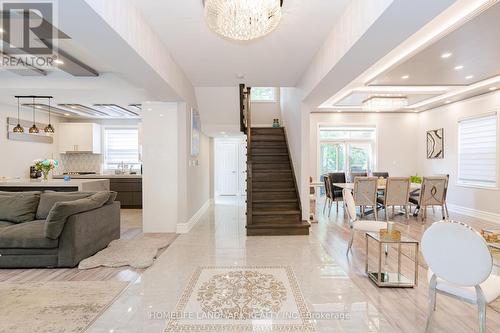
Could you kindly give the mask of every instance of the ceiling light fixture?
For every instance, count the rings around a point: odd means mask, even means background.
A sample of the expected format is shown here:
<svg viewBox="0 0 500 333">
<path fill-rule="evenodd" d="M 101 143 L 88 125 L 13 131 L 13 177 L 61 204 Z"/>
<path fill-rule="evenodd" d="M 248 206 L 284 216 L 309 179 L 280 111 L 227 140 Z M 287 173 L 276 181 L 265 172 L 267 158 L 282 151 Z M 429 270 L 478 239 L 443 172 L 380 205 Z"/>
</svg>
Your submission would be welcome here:
<svg viewBox="0 0 500 333">
<path fill-rule="evenodd" d="M 446 103 L 444 104 L 447 104 L 452 103 L 450 102 L 452 101 L 448 100 L 444 102 Z"/>
<path fill-rule="evenodd" d="M 489 90 L 492 91 L 497 90 L 497 87 L 490 87 Z"/>
<path fill-rule="evenodd" d="M 48 97 L 49 115 L 49 121 L 48 125 L 44 128 L 44 132 L 47 133 L 53 133 L 55 132 L 54 128 L 51 124 L 51 97 Z"/>
<path fill-rule="evenodd" d="M 63 65 L 64 63 L 65 62 L 59 59 L 55 59 L 54 62 L 55 63 L 59 65 Z"/>
<path fill-rule="evenodd" d="M 461 70 L 465 67 L 462 65 L 457 65 L 459 66 L 455 66 L 454 69 L 457 70 Z"/>
<path fill-rule="evenodd" d="M 29 133 L 34 134 L 40 133 L 39 132 L 39 130 L 36 125 L 35 120 L 35 98 L 33 97 L 32 109 L 33 111 L 33 123 L 32 127 L 29 128 Z"/>
<path fill-rule="evenodd" d="M 400 78 L 405 80 L 409 78 L 409 75 L 404 75 Z"/>
<path fill-rule="evenodd" d="M 18 121 L 17 125 L 13 128 L 13 132 L 16 133 L 22 133 L 24 132 L 24 128 L 20 125 L 20 104 L 19 97 L 17 97 L 17 101 L 18 117 Z"/>
<path fill-rule="evenodd" d="M 247 41 L 262 37 L 270 33 L 277 28 L 281 20 L 282 14 L 281 8 L 284 0 L 234 0 L 230 1 L 224 0 L 204 0 L 204 13 L 206 21 L 210 29 L 221 36 L 234 40 Z"/>
<path fill-rule="evenodd" d="M 464 78 L 468 80 L 473 78 L 475 76 L 471 75 L 469 75 Z"/>
<path fill-rule="evenodd" d="M 441 58 L 445 59 L 451 57 L 452 55 L 452 53 L 448 52 L 444 53 L 441 55 Z"/>
<path fill-rule="evenodd" d="M 363 101 L 363 111 L 391 111 L 401 109 L 408 106 L 408 101 L 407 97 L 385 96 L 373 96 Z"/>
</svg>

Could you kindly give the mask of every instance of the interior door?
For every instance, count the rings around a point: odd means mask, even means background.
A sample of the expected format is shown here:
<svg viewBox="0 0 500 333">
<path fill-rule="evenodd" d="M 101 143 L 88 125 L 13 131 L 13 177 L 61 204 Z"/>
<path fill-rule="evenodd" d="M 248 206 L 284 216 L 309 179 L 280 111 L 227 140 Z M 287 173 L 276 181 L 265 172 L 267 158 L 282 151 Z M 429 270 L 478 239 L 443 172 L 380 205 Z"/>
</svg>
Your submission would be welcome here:
<svg viewBox="0 0 500 333">
<path fill-rule="evenodd" d="M 238 173 L 239 153 L 238 155 L 239 147 L 239 142 L 217 142 L 216 161 L 217 185 L 217 192 L 219 195 L 232 196 L 238 195 L 238 190 L 239 177 Z"/>
<path fill-rule="evenodd" d="M 242 140 L 239 144 L 239 171 L 238 169 L 239 177 L 239 193 L 242 197 L 246 195 L 246 191 L 247 165 L 247 155 L 246 142 Z"/>
</svg>

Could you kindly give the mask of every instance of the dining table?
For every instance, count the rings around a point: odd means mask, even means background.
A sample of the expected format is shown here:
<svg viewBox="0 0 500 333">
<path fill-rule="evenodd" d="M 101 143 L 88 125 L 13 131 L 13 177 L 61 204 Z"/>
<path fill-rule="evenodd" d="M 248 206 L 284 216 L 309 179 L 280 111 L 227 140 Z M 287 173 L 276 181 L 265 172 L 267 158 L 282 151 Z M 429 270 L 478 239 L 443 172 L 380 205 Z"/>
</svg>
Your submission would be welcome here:
<svg viewBox="0 0 500 333">
<path fill-rule="evenodd" d="M 334 183 L 332 184 L 335 188 L 336 187 L 343 189 L 354 190 L 354 183 Z M 415 183 L 411 183 L 410 186 L 410 192 L 414 192 L 420 190 L 421 188 L 421 184 Z M 378 190 L 380 191 L 384 191 L 386 187 L 386 185 L 384 184 L 378 184 Z"/>
</svg>

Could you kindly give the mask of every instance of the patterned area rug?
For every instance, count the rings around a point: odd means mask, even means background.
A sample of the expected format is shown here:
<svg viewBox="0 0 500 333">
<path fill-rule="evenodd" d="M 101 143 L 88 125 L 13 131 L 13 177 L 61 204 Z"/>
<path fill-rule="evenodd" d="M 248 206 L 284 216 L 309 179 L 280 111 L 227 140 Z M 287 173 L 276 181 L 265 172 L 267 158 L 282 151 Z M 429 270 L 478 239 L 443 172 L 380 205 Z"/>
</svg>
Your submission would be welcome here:
<svg viewBox="0 0 500 333">
<path fill-rule="evenodd" d="M 112 241 L 107 248 L 99 252 L 93 256 L 83 260 L 79 264 L 78 269 L 89 269 L 101 266 L 110 267 L 130 266 L 134 268 L 147 268 L 153 264 L 159 250 L 168 246 L 175 240 L 176 234 L 169 234 L 160 236 L 162 237 L 147 236 L 131 239 L 120 239 Z"/>
<path fill-rule="evenodd" d="M 295 332 L 310 332 L 315 330 L 308 310 L 291 267 L 285 266 L 267 267 L 263 266 L 247 267 L 199 267 L 194 273 L 179 301 L 176 309 L 167 324 L 164 332 L 245 332 L 252 331 Z"/>
<path fill-rule="evenodd" d="M 96 317 L 106 309 L 128 284 L 124 282 L 110 281 L 103 282 L 87 281 L 69 281 L 65 282 L 12 283 L 0 283 L 0 332 L 19 333 L 52 333 L 56 332 L 73 333 L 81 332 L 94 321 Z"/>
</svg>

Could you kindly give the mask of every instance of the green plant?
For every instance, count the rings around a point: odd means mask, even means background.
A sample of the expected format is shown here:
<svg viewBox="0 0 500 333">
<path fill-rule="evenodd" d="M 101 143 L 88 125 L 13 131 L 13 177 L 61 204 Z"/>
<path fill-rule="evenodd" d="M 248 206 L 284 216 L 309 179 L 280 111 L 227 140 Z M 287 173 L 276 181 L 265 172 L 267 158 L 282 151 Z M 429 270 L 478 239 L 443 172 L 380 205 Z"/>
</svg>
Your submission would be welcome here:
<svg viewBox="0 0 500 333">
<path fill-rule="evenodd" d="M 422 177 L 421 177 L 417 175 L 413 176 L 411 176 L 410 179 L 412 183 L 414 183 L 421 184 L 422 182 Z"/>
</svg>

